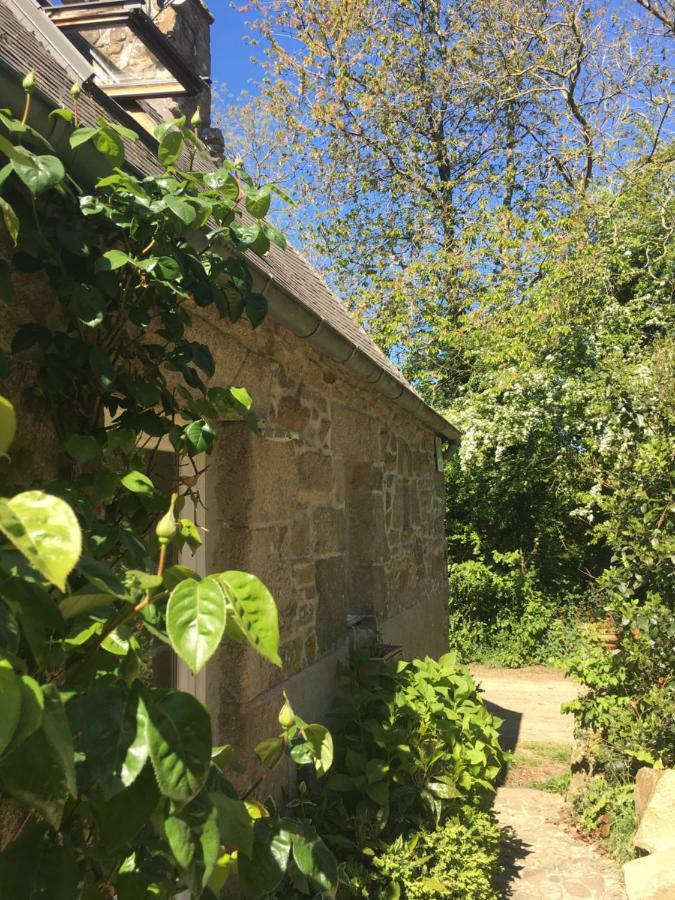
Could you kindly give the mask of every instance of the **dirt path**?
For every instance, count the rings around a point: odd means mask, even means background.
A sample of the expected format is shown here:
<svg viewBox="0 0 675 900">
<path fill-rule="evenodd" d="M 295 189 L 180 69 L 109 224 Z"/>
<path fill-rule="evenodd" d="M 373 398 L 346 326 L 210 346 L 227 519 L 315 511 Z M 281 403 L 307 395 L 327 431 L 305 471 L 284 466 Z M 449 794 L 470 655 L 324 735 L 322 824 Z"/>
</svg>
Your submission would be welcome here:
<svg viewBox="0 0 675 900">
<path fill-rule="evenodd" d="M 567 824 L 564 800 L 561 792 L 565 790 L 573 726 L 571 716 L 562 716 L 559 705 L 575 697 L 575 687 L 558 672 L 538 667 L 515 670 L 475 667 L 471 670 L 484 692 L 484 698 L 489 708 L 504 721 L 501 731 L 504 745 L 514 753 L 514 763 L 504 784 L 497 792 L 495 810 L 503 831 L 502 849 L 505 872 L 500 888 L 503 897 L 518 900 L 571 900 L 576 897 L 594 900 L 621 900 L 625 898 L 619 866 L 602 854 L 592 845 L 581 841 Z"/>
</svg>

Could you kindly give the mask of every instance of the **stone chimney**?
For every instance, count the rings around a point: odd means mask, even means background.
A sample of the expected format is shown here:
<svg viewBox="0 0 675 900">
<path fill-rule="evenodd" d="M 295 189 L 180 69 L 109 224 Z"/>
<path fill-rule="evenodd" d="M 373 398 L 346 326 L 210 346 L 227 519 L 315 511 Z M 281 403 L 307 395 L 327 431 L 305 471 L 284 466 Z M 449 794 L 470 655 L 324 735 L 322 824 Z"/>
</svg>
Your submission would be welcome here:
<svg viewBox="0 0 675 900">
<path fill-rule="evenodd" d="M 151 125 L 153 120 L 158 121 L 185 115 L 189 120 L 199 108 L 204 140 L 217 139 L 216 130 L 211 128 L 211 63 L 210 30 L 214 17 L 202 0 L 144 0 L 130 3 L 128 7 L 99 0 L 63 0 L 63 6 L 54 8 L 54 19 L 90 57 L 96 71 L 96 82 L 140 121 Z M 175 63 L 177 56 L 182 78 L 171 72 L 171 59 Z M 158 40 L 157 29 L 167 41 Z"/>
</svg>

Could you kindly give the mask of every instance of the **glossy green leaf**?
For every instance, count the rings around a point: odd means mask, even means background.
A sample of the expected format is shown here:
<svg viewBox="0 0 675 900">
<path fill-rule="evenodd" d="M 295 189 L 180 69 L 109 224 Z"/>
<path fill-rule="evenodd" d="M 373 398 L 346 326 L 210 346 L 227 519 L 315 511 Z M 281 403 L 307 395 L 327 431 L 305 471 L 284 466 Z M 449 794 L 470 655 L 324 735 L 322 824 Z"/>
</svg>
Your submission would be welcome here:
<svg viewBox="0 0 675 900">
<path fill-rule="evenodd" d="M 190 695 L 176 691 L 169 691 L 155 694 L 146 703 L 148 711 L 148 722 L 147 731 L 150 755 L 160 791 L 166 797 L 181 802 L 187 802 L 197 795 L 205 783 L 209 768 L 212 739 L 210 718 L 208 713 L 201 703 Z"/>
<path fill-rule="evenodd" d="M 185 542 L 194 552 L 202 543 L 201 535 L 196 525 L 191 519 L 183 518 L 178 520 L 178 530 L 181 537 Z"/>
<path fill-rule="evenodd" d="M 265 186 L 258 189 L 246 189 L 245 205 L 248 212 L 257 219 L 261 219 L 265 217 L 269 210 L 271 202 L 271 192 L 269 187 Z"/>
<path fill-rule="evenodd" d="M 0 756 L 6 749 L 10 743 L 19 723 L 22 701 L 21 681 L 8 662 L 0 660 Z"/>
<path fill-rule="evenodd" d="M 171 195 L 166 195 L 164 199 L 165 204 L 177 218 L 186 225 L 190 225 L 194 222 L 196 215 L 196 210 L 192 205 L 179 197 Z"/>
<path fill-rule="evenodd" d="M 258 900 L 274 890 L 280 883 L 287 869 L 291 847 L 291 835 L 282 828 L 278 822 L 268 819 L 260 819 L 255 822 L 253 849 L 250 860 L 246 855 L 238 857 L 238 873 L 241 884 L 250 900 Z"/>
<path fill-rule="evenodd" d="M 229 607 L 247 639 L 260 654 L 276 665 L 281 666 L 281 660 L 279 656 L 279 634 L 278 615 L 275 602 L 270 592 L 256 576 L 241 571 L 226 571 L 215 576 L 225 589 Z"/>
<path fill-rule="evenodd" d="M 16 159 L 12 160 L 15 172 L 33 195 L 38 195 L 58 184 L 65 178 L 65 171 L 62 163 L 57 157 L 50 155 L 33 155 L 23 150 Z"/>
<path fill-rule="evenodd" d="M 59 498 L 39 491 L 29 491 L 17 495 L 9 500 L 0 499 L 0 529 L 29 562 L 36 569 L 48 580 L 64 591 L 66 579 L 76 564 L 81 552 L 81 531 L 75 515 L 69 505 Z"/>
<path fill-rule="evenodd" d="M 287 243 L 285 238 L 281 231 L 274 226 L 268 223 L 263 223 L 263 231 L 270 242 L 275 244 L 282 249 L 286 249 Z"/>
<path fill-rule="evenodd" d="M 200 671 L 217 648 L 223 636 L 226 619 L 226 605 L 224 593 L 216 578 L 207 578 L 200 581 L 186 579 L 176 586 L 169 597 L 166 616 L 168 634 L 175 651 L 195 673 Z"/>
<path fill-rule="evenodd" d="M 300 871 L 304 874 L 322 891 L 333 891 L 337 887 L 338 875 L 336 859 L 312 826 L 304 823 L 288 820 L 283 823 L 291 834 L 293 855 L 294 860 Z"/>
<path fill-rule="evenodd" d="M 261 762 L 269 768 L 273 768 L 283 756 L 285 745 L 283 738 L 278 736 L 265 739 L 257 744 L 255 748 L 255 752 Z"/>
<path fill-rule="evenodd" d="M 258 327 L 264 320 L 268 311 L 268 303 L 266 298 L 261 293 L 252 293 L 247 296 L 245 300 L 245 309 L 246 315 L 254 328 Z"/>
<path fill-rule="evenodd" d="M 326 774 L 332 765 L 334 752 L 332 736 L 330 732 L 323 726 L 319 724 L 307 724 L 302 730 L 306 741 L 311 744 L 313 751 L 315 769 L 320 776 Z"/>
<path fill-rule="evenodd" d="M 16 245 L 18 238 L 20 227 L 19 219 L 13 208 L 5 198 L 0 197 L 0 211 L 5 227 L 11 238 L 12 242 Z"/>
<path fill-rule="evenodd" d="M 95 267 L 95 271 L 114 271 L 133 261 L 127 254 L 117 249 L 112 249 L 103 253 L 96 262 Z"/>
<path fill-rule="evenodd" d="M 107 125 L 101 125 L 95 132 L 92 138 L 95 148 L 114 166 L 122 166 L 125 159 L 124 146 L 120 136 L 113 128 Z"/>
<path fill-rule="evenodd" d="M 18 621 L 10 608 L 0 600 L 0 656 L 5 652 L 14 653 L 18 650 L 20 639 L 20 633 Z"/>
<path fill-rule="evenodd" d="M 217 810 L 220 839 L 225 846 L 239 851 L 251 858 L 253 850 L 254 821 L 249 814 L 246 806 L 242 801 L 227 796 L 221 793 L 209 793 L 209 799 Z"/>
<path fill-rule="evenodd" d="M 42 723 L 45 700 L 42 690 L 39 685 L 32 677 L 25 675 L 20 675 L 21 697 L 21 709 L 18 723 L 10 745 L 11 751 L 38 729 Z"/>
<path fill-rule="evenodd" d="M 143 769 L 149 754 L 147 730 L 147 710 L 137 690 L 128 691 L 123 685 L 107 685 L 92 693 L 86 700 L 83 728 L 83 738 L 87 756 L 87 764 L 93 776 L 102 788 L 106 798 L 110 798 L 132 784 Z"/>
<path fill-rule="evenodd" d="M 68 596 L 59 601 L 58 607 L 61 614 L 65 620 L 73 619 L 88 612 L 110 606 L 112 599 L 111 594 L 94 587 L 86 587 L 73 594 Z"/>
<path fill-rule="evenodd" d="M 0 456 L 6 454 L 13 442 L 16 431 L 16 417 L 13 405 L 4 397 L 0 396 Z"/>
<path fill-rule="evenodd" d="M 152 494 L 154 491 L 154 484 L 148 476 L 141 472 L 134 470 L 125 475 L 121 480 L 122 485 L 130 491 L 136 493 Z"/>
<path fill-rule="evenodd" d="M 183 150 L 184 142 L 184 138 L 182 132 L 177 130 L 167 131 L 160 140 L 158 151 L 158 158 L 161 164 L 166 167 L 176 162 L 179 158 Z"/>
</svg>

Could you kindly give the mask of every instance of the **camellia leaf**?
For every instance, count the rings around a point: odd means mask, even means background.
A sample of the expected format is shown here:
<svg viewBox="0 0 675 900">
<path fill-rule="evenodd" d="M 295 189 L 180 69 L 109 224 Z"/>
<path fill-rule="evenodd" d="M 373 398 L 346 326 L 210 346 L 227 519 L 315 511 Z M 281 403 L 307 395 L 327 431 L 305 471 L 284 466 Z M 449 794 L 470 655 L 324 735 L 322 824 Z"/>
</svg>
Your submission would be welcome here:
<svg viewBox="0 0 675 900">
<path fill-rule="evenodd" d="M 15 172 L 33 195 L 37 195 L 49 189 L 62 181 L 65 177 L 65 170 L 62 163 L 57 157 L 50 155 L 38 155 L 30 154 L 22 149 L 17 158 L 12 159 Z M 15 148 L 18 152 L 21 148 Z"/>
<path fill-rule="evenodd" d="M 227 571 L 214 576 L 224 588 L 229 607 L 246 638 L 259 653 L 276 665 L 281 666 L 281 660 L 279 656 L 279 634 L 278 615 L 275 602 L 270 592 L 256 576 L 240 571 Z"/>
<path fill-rule="evenodd" d="M 164 796 L 179 802 L 187 802 L 197 795 L 205 783 L 209 769 L 212 740 L 210 717 L 203 705 L 191 695 L 177 691 L 155 692 L 147 700 L 148 720 L 147 731 L 150 756 L 160 791 Z"/>
<path fill-rule="evenodd" d="M 125 253 L 116 249 L 111 249 L 102 254 L 95 264 L 95 271 L 114 271 L 131 262 L 131 258 Z"/>
<path fill-rule="evenodd" d="M 197 527 L 192 520 L 185 518 L 181 518 L 178 522 L 178 527 L 180 535 L 182 538 L 193 551 L 197 549 L 202 543 L 201 536 Z"/>
<path fill-rule="evenodd" d="M 238 858 L 238 874 L 246 895 L 253 900 L 258 900 L 270 893 L 279 885 L 287 869 L 291 847 L 291 835 L 276 822 L 266 818 L 255 821 L 253 849 L 250 860 L 245 854 Z"/>
<path fill-rule="evenodd" d="M 14 244 L 16 245 L 20 227 L 20 222 L 13 208 L 4 198 L 0 197 L 0 211 L 5 226 Z"/>
<path fill-rule="evenodd" d="M 181 220 L 184 224 L 189 225 L 194 222 L 196 215 L 196 210 L 192 205 L 179 197 L 168 195 L 164 199 L 165 204 L 177 218 Z"/>
<path fill-rule="evenodd" d="M 0 756 L 10 744 L 19 723 L 21 713 L 22 699 L 21 681 L 7 661 L 0 659 Z"/>
<path fill-rule="evenodd" d="M 148 476 L 141 472 L 134 470 L 123 477 L 121 480 L 122 485 L 130 491 L 136 493 L 150 494 L 154 492 L 154 484 Z"/>
<path fill-rule="evenodd" d="M 336 888 L 338 876 L 337 863 L 334 856 L 318 835 L 313 827 L 307 824 L 290 820 L 286 821 L 282 820 L 290 833 L 292 837 L 293 858 L 300 871 L 304 874 L 322 891 L 331 891 Z"/>
<path fill-rule="evenodd" d="M 257 744 L 254 751 L 262 763 L 271 769 L 279 762 L 283 755 L 285 744 L 282 737 L 276 736 L 265 739 Z"/>
<path fill-rule="evenodd" d="M 160 797 L 152 767 L 148 763 L 132 784 L 106 801 L 95 800 L 92 804 L 95 817 L 103 843 L 107 849 L 113 850 L 122 846 L 133 838 L 138 831 L 147 823 L 159 801 Z"/>
<path fill-rule="evenodd" d="M 326 774 L 332 765 L 334 752 L 332 736 L 330 732 L 323 726 L 319 724 L 307 724 L 302 730 L 306 741 L 312 745 L 314 758 L 313 761 L 317 772 L 320 776 Z"/>
<path fill-rule="evenodd" d="M 161 164 L 166 167 L 176 162 L 180 156 L 182 152 L 184 144 L 184 138 L 182 132 L 177 130 L 167 131 L 162 137 L 159 144 L 158 153 L 158 158 Z"/>
<path fill-rule="evenodd" d="M 136 688 L 129 692 L 121 685 L 108 685 L 91 693 L 86 701 L 83 729 L 83 736 L 87 757 L 87 764 L 108 799 L 131 785 L 143 770 L 149 754 L 147 731 L 147 710 Z"/>
<path fill-rule="evenodd" d="M 271 192 L 269 187 L 264 186 L 258 189 L 247 189 L 245 202 L 246 208 L 251 215 L 258 219 L 263 219 L 269 210 L 271 202 Z"/>
<path fill-rule="evenodd" d="M 0 396 L 0 455 L 6 454 L 14 439 L 16 431 L 16 418 L 13 406 L 6 398 Z"/>
<path fill-rule="evenodd" d="M 197 581 L 191 578 L 183 581 L 174 588 L 168 600 L 166 616 L 168 634 L 173 648 L 195 673 L 201 670 L 217 648 L 223 636 L 226 620 L 226 603 L 223 591 L 215 577 Z"/>
<path fill-rule="evenodd" d="M 266 298 L 261 293 L 252 293 L 245 298 L 245 313 L 254 328 L 258 327 L 266 317 L 268 310 L 268 303 Z"/>
<path fill-rule="evenodd" d="M 63 500 L 40 491 L 29 491 L 17 495 L 9 500 L 0 499 L 0 530 L 41 574 L 64 592 L 67 578 L 79 559 L 82 542 L 79 524 L 71 507 Z"/>
<path fill-rule="evenodd" d="M 23 674 L 20 678 L 21 696 L 21 708 L 19 720 L 11 742 L 10 749 L 14 749 L 40 727 L 43 718 L 44 702 L 44 696 L 38 683 L 29 676 Z"/>
<path fill-rule="evenodd" d="M 210 793 L 208 797 L 218 812 L 218 826 L 222 843 L 243 853 L 250 858 L 253 850 L 254 826 L 254 821 L 251 817 L 244 802 L 227 796 L 221 793 Z"/>
</svg>

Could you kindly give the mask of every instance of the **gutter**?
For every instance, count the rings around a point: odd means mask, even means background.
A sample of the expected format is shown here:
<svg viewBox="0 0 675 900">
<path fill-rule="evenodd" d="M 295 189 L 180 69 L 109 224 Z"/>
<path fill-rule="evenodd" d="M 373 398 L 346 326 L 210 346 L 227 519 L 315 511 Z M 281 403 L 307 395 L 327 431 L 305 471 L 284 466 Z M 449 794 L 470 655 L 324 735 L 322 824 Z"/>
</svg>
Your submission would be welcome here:
<svg viewBox="0 0 675 900">
<path fill-rule="evenodd" d="M 296 297 L 285 290 L 251 253 L 246 259 L 254 274 L 254 287 L 268 299 L 270 318 L 307 342 L 320 353 L 345 367 L 358 378 L 370 385 L 379 393 L 419 421 L 432 432 L 451 445 L 457 446 L 462 434 L 442 416 L 425 403 L 417 394 L 393 376 L 377 361 L 365 353 L 325 319 Z M 32 96 L 31 117 L 34 127 L 46 135 L 52 133 L 50 139 L 56 151 L 67 163 L 79 171 L 83 180 L 92 184 L 109 171 L 104 161 L 90 143 L 85 143 L 73 151 L 68 143 L 66 130 L 48 118 L 55 105 L 54 101 L 38 88 Z M 19 109 L 23 105 L 22 75 L 0 58 L 0 94 L 7 105 Z M 124 124 L 136 129 L 137 123 L 95 85 L 88 81 L 83 87 L 100 104 Z M 193 245 L 206 244 L 204 231 L 190 236 Z M 151 140 L 142 134 L 141 140 L 150 147 Z M 223 245 L 222 252 L 229 255 L 231 251 Z M 137 175 L 144 176 L 142 172 L 135 170 Z"/>
</svg>

